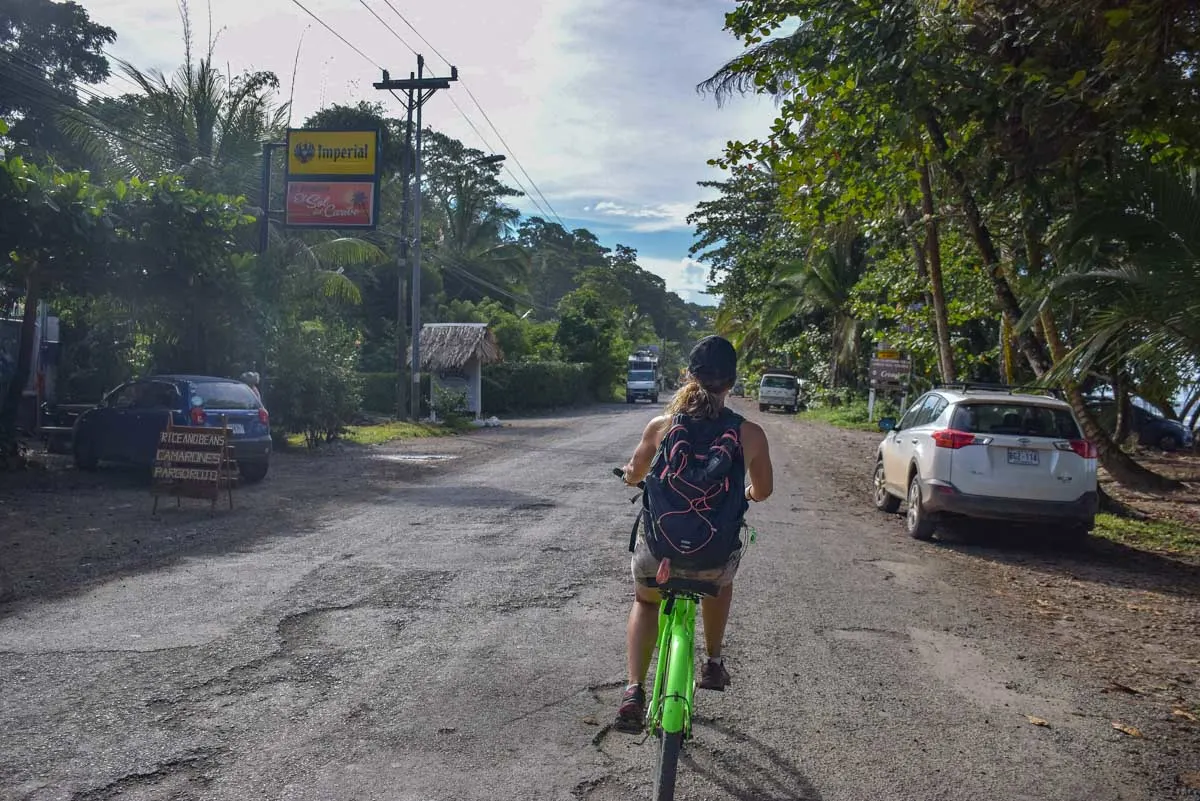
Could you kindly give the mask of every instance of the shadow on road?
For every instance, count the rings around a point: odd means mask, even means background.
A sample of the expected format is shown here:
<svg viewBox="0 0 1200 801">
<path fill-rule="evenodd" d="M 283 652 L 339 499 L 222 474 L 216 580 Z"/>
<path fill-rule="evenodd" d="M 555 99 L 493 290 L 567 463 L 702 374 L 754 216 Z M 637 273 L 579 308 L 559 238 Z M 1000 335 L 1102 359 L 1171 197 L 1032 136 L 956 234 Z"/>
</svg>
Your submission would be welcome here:
<svg viewBox="0 0 1200 801">
<path fill-rule="evenodd" d="M 756 738 L 718 720 L 707 720 L 696 718 L 694 722 L 695 736 L 684 748 L 682 759 L 687 771 L 691 771 L 738 801 L 820 801 L 821 796 L 795 763 L 794 759 Z"/>
<path fill-rule="evenodd" d="M 976 522 L 969 526 L 948 526 L 938 533 L 940 542 L 949 549 L 998 564 L 1020 566 L 1053 575 L 1097 582 L 1115 587 L 1168 594 L 1193 599 L 1200 599 L 1200 565 L 1133 548 L 1096 537 L 1090 537 L 1082 543 L 1073 545 L 1058 540 L 1049 532 L 1032 527 L 981 525 Z"/>
</svg>

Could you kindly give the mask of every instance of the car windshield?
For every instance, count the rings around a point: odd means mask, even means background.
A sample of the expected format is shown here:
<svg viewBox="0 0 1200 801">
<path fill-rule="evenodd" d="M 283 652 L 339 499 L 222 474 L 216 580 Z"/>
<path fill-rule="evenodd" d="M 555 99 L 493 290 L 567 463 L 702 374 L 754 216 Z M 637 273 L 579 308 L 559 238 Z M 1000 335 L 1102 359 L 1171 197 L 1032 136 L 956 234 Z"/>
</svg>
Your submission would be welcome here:
<svg viewBox="0 0 1200 801">
<path fill-rule="evenodd" d="M 636 370 L 629 373 L 629 380 L 634 381 L 643 382 L 654 381 L 654 372 L 650 370 Z"/>
<path fill-rule="evenodd" d="M 1023 436 L 1073 440 L 1081 438 L 1079 429 L 1069 410 L 1038 405 L 1011 403 L 981 403 L 960 405 L 955 411 L 951 427 L 957 430 L 972 433 Z"/>
<path fill-rule="evenodd" d="M 784 376 L 763 376 L 761 387 L 766 388 L 785 389 L 789 390 L 796 388 L 796 379 Z"/>
<path fill-rule="evenodd" d="M 259 406 L 259 400 L 247 385 L 236 382 L 199 382 L 192 385 L 192 396 L 201 398 L 200 406 L 207 409 L 242 410 L 256 410 Z"/>
</svg>

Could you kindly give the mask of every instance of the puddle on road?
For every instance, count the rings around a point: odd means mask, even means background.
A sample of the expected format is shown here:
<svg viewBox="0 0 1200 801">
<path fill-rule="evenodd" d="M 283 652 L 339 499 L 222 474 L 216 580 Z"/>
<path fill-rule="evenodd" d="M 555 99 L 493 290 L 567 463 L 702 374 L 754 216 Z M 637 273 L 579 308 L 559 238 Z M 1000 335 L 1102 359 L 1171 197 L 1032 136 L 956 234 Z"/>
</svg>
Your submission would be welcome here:
<svg viewBox="0 0 1200 801">
<path fill-rule="evenodd" d="M 426 454 L 378 454 L 372 458 L 380 460 L 404 463 L 426 463 L 451 460 L 459 457 L 452 455 Z"/>
</svg>

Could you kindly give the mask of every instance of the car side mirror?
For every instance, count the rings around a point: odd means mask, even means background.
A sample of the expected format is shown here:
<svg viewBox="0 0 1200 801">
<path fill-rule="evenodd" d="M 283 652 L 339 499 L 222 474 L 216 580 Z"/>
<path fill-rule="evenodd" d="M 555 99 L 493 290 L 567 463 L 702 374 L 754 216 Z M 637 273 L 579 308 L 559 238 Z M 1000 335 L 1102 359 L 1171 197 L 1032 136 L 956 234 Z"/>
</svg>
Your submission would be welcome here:
<svg viewBox="0 0 1200 801">
<path fill-rule="evenodd" d="M 897 423 L 895 419 L 891 417 L 882 417 L 878 423 L 878 429 L 882 432 L 889 432 L 897 430 Z"/>
</svg>

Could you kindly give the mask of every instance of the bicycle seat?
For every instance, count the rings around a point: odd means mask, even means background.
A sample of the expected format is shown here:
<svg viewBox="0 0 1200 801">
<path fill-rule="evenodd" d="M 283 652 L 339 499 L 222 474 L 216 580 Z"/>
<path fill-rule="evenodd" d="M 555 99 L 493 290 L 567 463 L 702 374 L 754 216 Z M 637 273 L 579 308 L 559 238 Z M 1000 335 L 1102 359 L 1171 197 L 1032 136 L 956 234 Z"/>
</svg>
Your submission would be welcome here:
<svg viewBox="0 0 1200 801">
<path fill-rule="evenodd" d="M 650 578 L 647 585 L 664 593 L 682 595 L 717 596 L 721 588 L 716 583 L 683 578 L 671 578 L 664 585 L 659 585 L 654 578 Z"/>
</svg>

